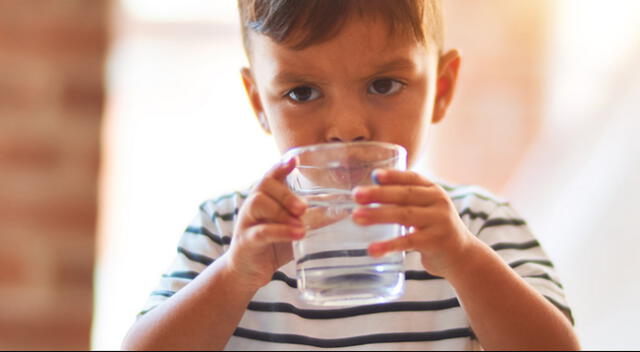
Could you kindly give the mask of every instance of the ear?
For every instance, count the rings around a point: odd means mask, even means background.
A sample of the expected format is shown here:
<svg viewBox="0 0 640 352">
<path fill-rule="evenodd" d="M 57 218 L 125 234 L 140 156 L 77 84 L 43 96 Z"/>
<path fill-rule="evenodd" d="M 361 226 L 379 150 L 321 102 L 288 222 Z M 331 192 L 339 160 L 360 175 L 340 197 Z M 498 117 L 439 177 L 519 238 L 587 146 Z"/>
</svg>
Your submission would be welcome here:
<svg viewBox="0 0 640 352">
<path fill-rule="evenodd" d="M 255 115 L 262 128 L 267 134 L 271 134 L 271 130 L 262 105 L 257 87 L 250 68 L 244 67 L 241 71 L 242 78 L 244 87 Z"/>
<path fill-rule="evenodd" d="M 439 60 L 437 84 L 437 88 L 433 113 L 432 118 L 432 123 L 439 123 L 445 116 L 447 110 L 452 100 L 458 76 L 461 59 L 459 52 L 455 49 L 449 51 L 441 56 Z"/>
</svg>

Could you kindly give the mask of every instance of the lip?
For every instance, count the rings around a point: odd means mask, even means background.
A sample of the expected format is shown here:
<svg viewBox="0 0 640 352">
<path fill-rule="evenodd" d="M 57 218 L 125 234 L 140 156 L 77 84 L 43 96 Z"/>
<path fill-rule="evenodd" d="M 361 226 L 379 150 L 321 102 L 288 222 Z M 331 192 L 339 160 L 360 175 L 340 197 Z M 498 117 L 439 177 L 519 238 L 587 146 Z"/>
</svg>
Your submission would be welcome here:
<svg viewBox="0 0 640 352">
<path fill-rule="evenodd" d="M 362 183 L 364 177 L 367 177 L 372 172 L 375 165 L 369 162 L 364 161 L 358 158 L 350 157 L 340 164 L 341 166 L 333 168 L 330 171 L 336 181 L 346 184 L 355 185 Z"/>
<path fill-rule="evenodd" d="M 309 179 L 305 182 L 327 182 L 324 187 L 352 188 L 358 185 L 364 185 L 373 183 L 369 175 L 377 168 L 383 168 L 392 164 L 403 169 L 405 168 L 406 150 L 400 145 L 385 142 L 371 141 L 360 141 L 358 142 L 344 142 L 326 143 L 302 146 L 291 148 L 283 154 L 282 160 L 288 160 L 296 157 L 297 168 Z M 400 160 L 400 164 L 393 164 Z"/>
</svg>

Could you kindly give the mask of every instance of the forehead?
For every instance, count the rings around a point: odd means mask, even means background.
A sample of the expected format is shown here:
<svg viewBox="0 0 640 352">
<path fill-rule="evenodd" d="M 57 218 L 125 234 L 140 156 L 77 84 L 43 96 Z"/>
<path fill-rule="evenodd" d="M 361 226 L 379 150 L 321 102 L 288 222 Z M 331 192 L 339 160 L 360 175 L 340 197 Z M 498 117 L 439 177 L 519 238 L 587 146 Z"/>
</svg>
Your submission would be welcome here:
<svg viewBox="0 0 640 352">
<path fill-rule="evenodd" d="M 325 41 L 307 47 L 303 49 L 295 49 L 285 43 L 277 43 L 265 35 L 251 33 L 251 64 L 254 70 L 275 73 L 282 71 L 293 72 L 312 72 L 328 75 L 332 73 L 346 75 L 369 71 L 382 65 L 394 63 L 398 66 L 405 66 L 412 65 L 418 67 L 428 65 L 430 52 L 424 44 L 415 39 L 413 35 L 397 31 L 390 30 L 389 24 L 384 21 L 368 19 L 360 19 L 347 22 L 336 35 Z"/>
</svg>

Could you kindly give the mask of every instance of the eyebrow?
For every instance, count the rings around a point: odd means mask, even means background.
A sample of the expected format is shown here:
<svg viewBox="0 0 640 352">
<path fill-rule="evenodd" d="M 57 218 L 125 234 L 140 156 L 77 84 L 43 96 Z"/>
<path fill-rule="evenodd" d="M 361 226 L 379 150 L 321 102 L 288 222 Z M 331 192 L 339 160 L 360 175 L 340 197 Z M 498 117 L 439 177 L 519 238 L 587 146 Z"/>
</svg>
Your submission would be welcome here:
<svg viewBox="0 0 640 352">
<path fill-rule="evenodd" d="M 377 74 L 383 73 L 391 71 L 411 69 L 412 70 L 416 68 L 416 66 L 414 62 L 405 58 L 401 58 L 394 60 L 390 61 L 376 67 L 374 71 L 376 75 Z"/>
<path fill-rule="evenodd" d="M 374 67 L 370 76 L 379 75 L 388 72 L 400 70 L 412 70 L 416 68 L 416 66 L 414 62 L 405 58 L 399 58 Z M 287 71 L 281 71 L 276 74 L 274 81 L 285 84 L 295 83 L 318 82 L 317 77 L 304 73 L 298 73 Z"/>
<path fill-rule="evenodd" d="M 302 83 L 316 81 L 318 80 L 314 77 L 307 74 L 302 74 L 286 71 L 278 72 L 274 78 L 275 81 L 279 83 Z"/>
</svg>

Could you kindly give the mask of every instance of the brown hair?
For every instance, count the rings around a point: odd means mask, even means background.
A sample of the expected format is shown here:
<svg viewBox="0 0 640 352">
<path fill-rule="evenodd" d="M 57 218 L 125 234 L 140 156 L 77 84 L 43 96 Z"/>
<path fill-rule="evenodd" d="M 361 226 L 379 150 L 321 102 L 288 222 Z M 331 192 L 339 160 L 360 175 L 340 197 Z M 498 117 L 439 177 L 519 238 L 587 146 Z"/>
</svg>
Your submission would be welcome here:
<svg viewBox="0 0 640 352">
<path fill-rule="evenodd" d="M 311 45 L 330 39 L 337 34 L 349 16 L 358 15 L 362 17 L 377 17 L 387 20 L 392 33 L 397 30 L 413 35 L 418 42 L 436 46 L 437 50 L 441 50 L 443 45 L 443 30 L 440 0 L 238 0 L 244 47 L 248 55 L 250 54 L 250 31 L 268 36 L 277 43 L 283 43 L 295 49 L 303 49 Z"/>
</svg>

